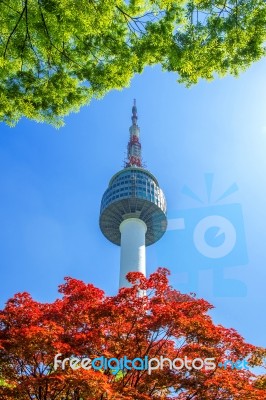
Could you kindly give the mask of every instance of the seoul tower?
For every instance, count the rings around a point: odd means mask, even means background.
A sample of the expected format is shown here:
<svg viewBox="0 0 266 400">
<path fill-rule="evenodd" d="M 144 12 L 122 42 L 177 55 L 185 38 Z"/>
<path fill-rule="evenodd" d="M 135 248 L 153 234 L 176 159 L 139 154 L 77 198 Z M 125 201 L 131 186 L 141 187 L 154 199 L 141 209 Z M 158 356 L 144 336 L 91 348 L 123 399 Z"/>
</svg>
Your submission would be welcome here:
<svg viewBox="0 0 266 400">
<path fill-rule="evenodd" d="M 131 286 L 125 277 L 128 272 L 142 272 L 146 277 L 146 247 L 156 242 L 162 237 L 166 230 L 167 225 L 166 210 L 166 202 L 164 194 L 159 185 L 157 180 L 148 170 L 143 167 L 140 138 L 140 130 L 137 124 L 138 117 L 137 113 L 136 100 L 134 100 L 132 111 L 132 124 L 129 130 L 130 136 L 127 148 L 127 159 L 125 163 L 125 167 L 114 175 L 110 180 L 109 185 L 102 198 L 100 212 L 100 229 L 106 238 L 121 248 L 120 261 L 120 273 L 119 288 Z"/>
</svg>

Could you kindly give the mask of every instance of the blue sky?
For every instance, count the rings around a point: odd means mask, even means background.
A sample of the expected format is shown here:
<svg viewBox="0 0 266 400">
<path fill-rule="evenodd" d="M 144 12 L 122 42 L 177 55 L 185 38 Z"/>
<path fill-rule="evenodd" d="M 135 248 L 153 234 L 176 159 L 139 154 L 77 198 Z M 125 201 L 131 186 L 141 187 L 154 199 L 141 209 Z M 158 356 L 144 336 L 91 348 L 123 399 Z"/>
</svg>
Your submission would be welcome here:
<svg viewBox="0 0 266 400">
<path fill-rule="evenodd" d="M 53 301 L 57 296 L 57 286 L 62 283 L 64 276 L 70 276 L 90 282 L 103 289 L 110 295 L 117 292 L 119 269 L 119 248 L 106 240 L 101 233 L 98 224 L 100 201 L 112 175 L 122 168 L 128 138 L 133 97 L 137 99 L 143 154 L 147 167 L 157 178 L 167 198 L 169 219 L 171 228 L 160 241 L 147 249 L 147 273 L 151 273 L 160 265 L 171 269 L 171 285 L 183 291 L 195 291 L 199 297 L 204 297 L 216 307 L 211 313 L 216 322 L 236 329 L 251 343 L 265 346 L 266 315 L 265 311 L 266 245 L 266 156 L 266 91 L 265 59 L 254 65 L 237 79 L 230 77 L 209 82 L 202 82 L 189 89 L 177 83 L 175 74 L 162 72 L 159 67 L 149 68 L 133 79 L 130 88 L 112 92 L 101 100 L 94 101 L 79 112 L 66 118 L 66 125 L 59 130 L 24 119 L 14 129 L 1 124 L 0 155 L 0 263 L 2 283 L 0 297 L 1 307 L 16 292 L 28 291 L 38 301 Z M 213 259 L 204 256 L 195 250 L 194 229 L 198 222 L 218 214 L 235 229 L 236 243 L 230 254 Z M 215 226 L 209 229 L 205 237 L 210 246 L 222 246 L 228 232 L 218 234 Z M 239 189 L 220 201 L 216 201 L 231 185 Z M 184 193 L 184 186 L 190 188 L 202 201 L 197 201 Z M 182 219 L 186 229 L 176 229 L 175 221 Z"/>
</svg>

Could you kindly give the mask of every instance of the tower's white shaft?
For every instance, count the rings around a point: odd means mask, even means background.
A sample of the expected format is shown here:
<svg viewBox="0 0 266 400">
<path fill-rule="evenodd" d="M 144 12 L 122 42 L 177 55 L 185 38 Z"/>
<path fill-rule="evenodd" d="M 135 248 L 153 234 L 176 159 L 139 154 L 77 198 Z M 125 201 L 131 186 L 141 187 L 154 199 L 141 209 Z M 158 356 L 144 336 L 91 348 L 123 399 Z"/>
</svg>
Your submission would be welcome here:
<svg viewBox="0 0 266 400">
<path fill-rule="evenodd" d="M 145 236 L 147 229 L 146 223 L 137 218 L 128 218 L 121 223 L 119 228 L 121 233 L 121 246 L 120 269 L 120 275 L 119 288 L 124 287 L 130 287 L 130 283 L 126 279 L 125 277 L 128 272 L 142 272 L 146 277 L 146 257 L 145 240 Z"/>
</svg>

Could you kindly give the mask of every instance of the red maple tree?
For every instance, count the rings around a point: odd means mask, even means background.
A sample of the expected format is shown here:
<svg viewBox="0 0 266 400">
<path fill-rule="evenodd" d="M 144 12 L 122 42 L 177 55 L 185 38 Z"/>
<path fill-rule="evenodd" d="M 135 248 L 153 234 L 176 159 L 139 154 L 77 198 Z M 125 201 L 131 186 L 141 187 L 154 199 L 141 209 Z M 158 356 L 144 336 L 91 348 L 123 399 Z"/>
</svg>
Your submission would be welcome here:
<svg viewBox="0 0 266 400">
<path fill-rule="evenodd" d="M 246 343 L 242 337 L 233 329 L 227 329 L 219 325 L 215 325 L 207 313 L 212 307 L 208 302 L 191 295 L 182 294 L 168 285 L 168 270 L 160 268 L 148 278 L 139 273 L 128 273 L 128 279 L 132 284 L 132 288 L 122 288 L 116 296 L 108 297 L 103 291 L 76 279 L 65 278 L 66 282 L 58 288 L 63 297 L 50 304 L 45 304 L 34 301 L 28 293 L 19 293 L 8 301 L 5 308 L 0 313 L 0 400 L 129 400 L 168 399 L 191 400 L 266 400 L 265 382 L 262 377 L 256 377 L 249 369 L 236 367 L 245 359 L 253 365 L 260 363 L 265 354 L 262 349 Z M 155 369 L 156 361 L 152 363 L 154 369 L 150 371 L 141 366 L 142 360 L 150 360 L 151 358 L 164 359 L 162 365 Z M 93 360 L 97 357 L 96 368 L 80 368 L 83 358 Z M 134 360 L 134 368 L 129 369 L 116 362 L 126 357 L 130 360 Z M 73 369 L 69 363 L 75 359 L 79 359 L 79 368 Z M 213 366 L 209 369 L 205 359 L 212 359 Z M 113 359 L 109 364 L 101 365 L 102 359 L 108 360 Z M 63 370 L 62 360 L 69 358 Z M 174 369 L 170 363 L 177 359 Z M 191 360 L 198 359 L 192 368 Z M 59 360 L 56 368 L 55 361 L 56 354 Z M 230 359 L 229 365 L 223 364 Z M 187 360 L 184 366 L 181 360 Z M 200 360 L 205 360 L 202 366 Z"/>
</svg>

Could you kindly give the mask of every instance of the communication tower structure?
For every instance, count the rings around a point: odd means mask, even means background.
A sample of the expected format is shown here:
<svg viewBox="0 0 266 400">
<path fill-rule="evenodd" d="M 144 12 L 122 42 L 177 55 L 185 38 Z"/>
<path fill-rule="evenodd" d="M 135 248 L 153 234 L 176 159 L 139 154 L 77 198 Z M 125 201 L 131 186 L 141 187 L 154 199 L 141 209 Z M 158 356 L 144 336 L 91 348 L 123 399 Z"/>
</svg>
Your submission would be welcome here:
<svg viewBox="0 0 266 400">
<path fill-rule="evenodd" d="M 132 124 L 129 130 L 130 136 L 127 148 L 127 159 L 125 163 L 125 167 L 114 175 L 110 181 L 107 190 L 104 192 L 101 203 L 99 224 L 103 234 L 107 239 L 121 248 L 120 263 L 120 273 L 119 288 L 131 286 L 125 277 L 128 272 L 142 272 L 146 277 L 146 247 L 156 242 L 162 237 L 165 232 L 167 227 L 166 206 L 166 200 L 163 192 L 157 180 L 147 169 L 143 167 L 141 143 L 140 142 L 140 130 L 137 124 L 138 118 L 137 113 L 136 100 L 134 100 L 132 111 Z"/>
</svg>

